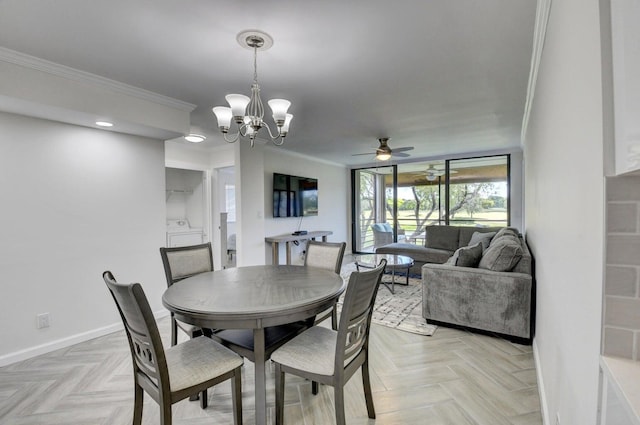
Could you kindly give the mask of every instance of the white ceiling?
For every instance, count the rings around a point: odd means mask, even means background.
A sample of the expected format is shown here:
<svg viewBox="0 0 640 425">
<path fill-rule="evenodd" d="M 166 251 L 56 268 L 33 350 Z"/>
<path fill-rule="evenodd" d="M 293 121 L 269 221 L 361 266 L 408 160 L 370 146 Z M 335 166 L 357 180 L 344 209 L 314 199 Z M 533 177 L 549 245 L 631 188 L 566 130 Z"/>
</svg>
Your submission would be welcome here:
<svg viewBox="0 0 640 425">
<path fill-rule="evenodd" d="M 280 0 L 276 1 L 252 0 L 115 0 L 107 1 L 65 0 L 0 0 L 0 46 L 198 105 L 191 115 L 193 130 L 207 134 L 206 146 L 224 145 L 210 108 L 225 104 L 226 93 L 248 93 L 253 75 L 253 52 L 238 46 L 235 35 L 246 29 L 260 29 L 274 37 L 273 48 L 258 54 L 258 71 L 263 101 L 276 97 L 290 99 L 294 116 L 289 135 L 281 148 L 347 165 L 371 163 L 374 157 L 351 155 L 376 150 L 378 137 L 391 137 L 390 147 L 414 146 L 411 159 L 515 148 L 519 146 L 531 54 L 536 2 L 532 0 Z"/>
</svg>

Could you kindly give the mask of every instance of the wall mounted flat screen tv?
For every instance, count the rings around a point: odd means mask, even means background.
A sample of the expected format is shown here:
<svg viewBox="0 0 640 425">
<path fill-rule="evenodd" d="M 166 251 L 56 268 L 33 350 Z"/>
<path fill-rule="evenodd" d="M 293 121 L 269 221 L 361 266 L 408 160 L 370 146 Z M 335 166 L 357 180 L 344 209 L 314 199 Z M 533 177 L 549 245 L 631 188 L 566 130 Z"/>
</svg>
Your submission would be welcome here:
<svg viewBox="0 0 640 425">
<path fill-rule="evenodd" d="M 318 216 L 318 188 L 317 179 L 274 173 L 273 176 L 273 203 L 274 207 L 273 214 L 274 217 L 291 217 L 314 216 Z"/>
</svg>

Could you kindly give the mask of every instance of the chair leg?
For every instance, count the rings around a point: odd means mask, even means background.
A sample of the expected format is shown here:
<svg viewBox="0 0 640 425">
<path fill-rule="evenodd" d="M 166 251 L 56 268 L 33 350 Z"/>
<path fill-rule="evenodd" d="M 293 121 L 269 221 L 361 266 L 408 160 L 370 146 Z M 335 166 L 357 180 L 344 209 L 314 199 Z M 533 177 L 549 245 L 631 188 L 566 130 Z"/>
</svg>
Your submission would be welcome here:
<svg viewBox="0 0 640 425">
<path fill-rule="evenodd" d="M 207 391 L 205 388 L 200 394 L 200 404 L 202 409 L 206 409 L 208 405 L 208 398 Z"/>
<path fill-rule="evenodd" d="M 370 377 L 368 365 L 368 359 L 366 359 L 362 366 L 362 375 L 364 391 L 365 399 L 368 413 L 368 417 L 375 420 L 375 410 L 373 401 L 370 381 Z"/>
<path fill-rule="evenodd" d="M 160 408 L 160 425 L 172 425 L 172 409 L 171 400 L 161 399 Z"/>
<path fill-rule="evenodd" d="M 175 346 L 177 343 L 177 323 L 175 317 L 173 313 L 171 313 L 171 346 Z"/>
<path fill-rule="evenodd" d="M 142 417 L 144 396 L 144 392 L 142 388 L 136 383 L 134 387 L 134 404 L 133 421 L 133 425 L 141 425 L 142 421 Z"/>
<path fill-rule="evenodd" d="M 346 425 L 345 413 L 344 396 L 344 388 L 343 383 L 338 383 L 340 384 L 334 386 L 335 409 L 336 417 L 336 425 Z"/>
<path fill-rule="evenodd" d="M 280 364 L 275 363 L 275 404 L 276 412 L 275 425 L 283 425 L 284 396 L 285 382 L 285 377 L 283 372 L 282 372 Z"/>
<path fill-rule="evenodd" d="M 231 380 L 232 392 L 233 413 L 234 419 L 234 425 L 242 425 L 242 402 L 241 379 L 241 367 L 239 367 L 235 370 L 233 379 Z"/>
</svg>

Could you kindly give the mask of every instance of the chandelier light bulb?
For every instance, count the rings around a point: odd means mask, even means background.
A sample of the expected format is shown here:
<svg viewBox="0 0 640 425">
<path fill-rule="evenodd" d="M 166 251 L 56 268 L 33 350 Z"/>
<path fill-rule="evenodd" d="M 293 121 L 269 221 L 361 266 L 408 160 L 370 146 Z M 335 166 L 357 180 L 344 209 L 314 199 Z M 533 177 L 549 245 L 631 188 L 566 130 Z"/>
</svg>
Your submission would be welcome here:
<svg viewBox="0 0 640 425">
<path fill-rule="evenodd" d="M 247 105 L 251 99 L 249 97 L 241 94 L 229 94 L 225 96 L 225 98 L 231 107 L 232 115 L 237 122 L 239 117 L 242 124 L 242 118 L 245 114 Z"/>
<path fill-rule="evenodd" d="M 291 114 L 286 114 L 285 118 L 284 123 L 281 128 L 281 134 L 286 135 L 288 132 L 290 123 L 293 117 L 293 115 Z"/>
<path fill-rule="evenodd" d="M 287 111 L 291 104 L 291 102 L 287 100 L 283 99 L 272 99 L 268 101 L 268 104 L 272 110 L 272 116 L 274 120 L 278 126 L 283 126 L 287 113 Z"/>
<path fill-rule="evenodd" d="M 212 109 L 217 118 L 218 123 L 218 127 L 224 132 L 229 129 L 231 123 L 232 115 L 232 108 L 219 106 Z"/>
</svg>

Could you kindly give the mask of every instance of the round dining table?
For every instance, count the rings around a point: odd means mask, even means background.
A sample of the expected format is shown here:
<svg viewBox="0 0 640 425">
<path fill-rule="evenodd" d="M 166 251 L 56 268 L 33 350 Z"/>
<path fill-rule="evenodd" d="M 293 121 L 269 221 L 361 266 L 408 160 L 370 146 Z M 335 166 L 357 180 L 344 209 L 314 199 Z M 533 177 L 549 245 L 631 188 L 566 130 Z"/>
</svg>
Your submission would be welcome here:
<svg viewBox="0 0 640 425">
<path fill-rule="evenodd" d="M 226 269 L 198 274 L 175 283 L 166 290 L 162 298 L 163 305 L 172 312 L 178 320 L 204 328 L 225 329 L 253 329 L 255 364 L 255 416 L 257 425 L 267 424 L 266 414 L 265 338 L 264 328 L 307 319 L 335 305 L 340 295 L 344 292 L 346 285 L 342 278 L 332 271 L 303 266 L 281 265 L 258 265 Z"/>
</svg>

